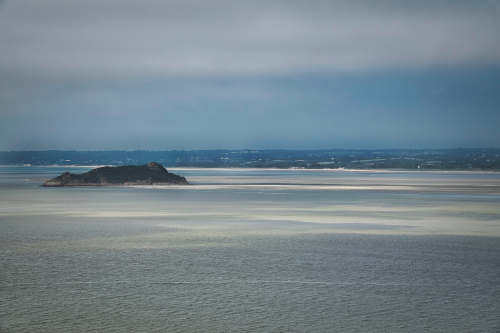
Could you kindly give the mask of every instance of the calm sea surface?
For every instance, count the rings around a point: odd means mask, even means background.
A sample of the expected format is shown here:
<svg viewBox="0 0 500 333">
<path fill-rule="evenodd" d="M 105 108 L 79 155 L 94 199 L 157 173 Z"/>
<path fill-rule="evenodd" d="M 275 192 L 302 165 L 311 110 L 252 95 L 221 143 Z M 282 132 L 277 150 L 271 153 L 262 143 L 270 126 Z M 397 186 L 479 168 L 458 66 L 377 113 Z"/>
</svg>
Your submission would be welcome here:
<svg viewBox="0 0 500 333">
<path fill-rule="evenodd" d="M 90 169 L 82 167 L 0 167 L 0 332 L 419 332 L 500 332 L 500 173 L 436 172 L 380 172 L 277 170 L 171 169 L 177 173 L 186 176 L 194 185 L 177 186 L 41 188 L 38 184 L 65 171 L 82 172 Z"/>
</svg>

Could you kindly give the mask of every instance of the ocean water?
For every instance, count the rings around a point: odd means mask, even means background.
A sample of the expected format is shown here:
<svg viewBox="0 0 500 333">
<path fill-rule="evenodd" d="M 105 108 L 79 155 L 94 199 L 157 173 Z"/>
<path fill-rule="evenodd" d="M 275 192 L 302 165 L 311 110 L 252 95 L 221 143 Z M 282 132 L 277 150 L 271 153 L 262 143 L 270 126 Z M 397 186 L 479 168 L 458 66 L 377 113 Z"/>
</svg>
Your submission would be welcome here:
<svg viewBox="0 0 500 333">
<path fill-rule="evenodd" d="M 4 167 L 0 168 L 0 332 L 500 332 L 500 173 L 307 170 L 197 169 L 173 169 L 176 173 L 186 176 L 192 186 L 172 186 L 43 188 L 38 185 L 63 171 L 81 172 L 90 169 L 85 167 Z"/>
</svg>

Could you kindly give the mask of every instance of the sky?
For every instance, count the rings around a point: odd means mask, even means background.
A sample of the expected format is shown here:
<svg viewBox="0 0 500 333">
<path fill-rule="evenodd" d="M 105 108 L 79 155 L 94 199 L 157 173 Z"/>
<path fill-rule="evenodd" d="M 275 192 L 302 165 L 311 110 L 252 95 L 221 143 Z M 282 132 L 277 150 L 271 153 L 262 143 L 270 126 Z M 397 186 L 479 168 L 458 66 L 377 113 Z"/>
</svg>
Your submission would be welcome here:
<svg viewBox="0 0 500 333">
<path fill-rule="evenodd" d="M 241 149 L 417 148 L 500 147 L 500 0 L 460 1 L 429 0 L 415 1 L 256 0 L 250 1 L 226 0 L 0 0 L 0 150 L 76 149 L 80 150 L 121 149 Z"/>
</svg>

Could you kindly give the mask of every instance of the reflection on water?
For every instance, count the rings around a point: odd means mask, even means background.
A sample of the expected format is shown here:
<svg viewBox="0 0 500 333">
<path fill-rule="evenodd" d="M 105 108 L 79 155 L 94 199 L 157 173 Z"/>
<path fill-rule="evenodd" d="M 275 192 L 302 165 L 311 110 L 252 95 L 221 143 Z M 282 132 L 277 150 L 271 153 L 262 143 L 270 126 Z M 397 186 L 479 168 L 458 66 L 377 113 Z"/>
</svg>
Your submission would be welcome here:
<svg viewBox="0 0 500 333">
<path fill-rule="evenodd" d="M 66 170 L 59 167 L 0 167 L 0 332 L 166 331 L 173 332 L 269 331 L 326 332 L 392 331 L 405 332 L 436 331 L 464 332 L 500 330 L 497 315 L 500 301 L 500 174 L 461 172 L 353 172 L 348 171 L 179 169 L 174 171 L 187 177 L 193 186 L 173 186 L 42 188 L 38 184 Z M 88 169 L 81 167 L 69 171 L 80 172 Z"/>
</svg>

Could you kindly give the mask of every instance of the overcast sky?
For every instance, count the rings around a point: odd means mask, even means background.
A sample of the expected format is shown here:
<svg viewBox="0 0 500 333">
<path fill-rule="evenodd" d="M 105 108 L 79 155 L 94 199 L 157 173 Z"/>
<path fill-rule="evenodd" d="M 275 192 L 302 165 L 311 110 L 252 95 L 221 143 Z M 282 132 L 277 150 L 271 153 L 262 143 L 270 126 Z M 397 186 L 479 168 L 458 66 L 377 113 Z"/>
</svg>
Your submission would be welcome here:
<svg viewBox="0 0 500 333">
<path fill-rule="evenodd" d="M 500 147 L 500 1 L 488 1 L 297 1 L 127 0 L 4 0 L 0 6 L 0 149 L 143 149 L 254 148 L 374 148 Z"/>
</svg>

